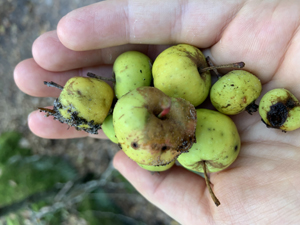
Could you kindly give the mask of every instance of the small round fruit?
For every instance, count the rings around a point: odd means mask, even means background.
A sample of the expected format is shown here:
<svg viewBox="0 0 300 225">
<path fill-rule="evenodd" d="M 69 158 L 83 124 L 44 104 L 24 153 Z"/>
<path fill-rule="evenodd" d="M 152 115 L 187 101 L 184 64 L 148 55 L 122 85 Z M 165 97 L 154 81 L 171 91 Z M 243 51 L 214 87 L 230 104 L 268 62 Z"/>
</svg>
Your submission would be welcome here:
<svg viewBox="0 0 300 225">
<path fill-rule="evenodd" d="M 115 131 L 113 125 L 113 115 L 111 114 L 109 115 L 108 115 L 102 124 L 102 126 L 101 126 L 104 133 L 111 141 L 117 144 L 118 142 L 118 140 L 115 134 Z"/>
<path fill-rule="evenodd" d="M 46 112 L 48 117 L 50 114 L 55 119 L 74 127 L 78 130 L 83 130 L 89 133 L 96 134 L 101 127 L 101 125 L 105 119 L 111 107 L 114 96 L 114 93 L 112 89 L 107 83 L 96 78 L 80 77 L 74 77 L 69 79 L 63 88 L 60 86 L 52 82 L 49 83 L 45 82 L 48 86 L 61 87 L 62 91 L 58 99 L 55 100 L 53 110 L 42 108 L 39 110 Z"/>
<path fill-rule="evenodd" d="M 224 114 L 229 115 L 234 115 L 239 113 L 245 110 L 251 114 L 252 112 L 256 112 L 258 107 L 255 103 L 255 100 L 259 97 L 261 93 L 262 87 L 260 80 L 255 76 L 247 71 L 241 70 L 234 70 L 222 76 L 212 87 L 210 94 L 210 98 L 213 105 L 218 111 Z"/>
<path fill-rule="evenodd" d="M 150 58 L 144 54 L 140 52 L 136 51 L 128 51 L 118 56 L 114 63 L 113 68 L 114 73 L 115 77 L 115 88 L 114 86 L 116 96 L 119 100 L 122 96 L 130 91 L 143 86 L 150 86 L 152 79 L 152 63 Z"/>
<path fill-rule="evenodd" d="M 151 165 L 145 165 L 138 163 L 137 164 L 142 168 L 149 171 L 154 172 L 160 172 L 165 171 L 171 168 L 175 163 L 175 161 L 170 162 L 169 164 L 165 165 L 157 165 L 159 166 Z"/>
<path fill-rule="evenodd" d="M 178 98 L 182 98 L 197 106 L 203 102 L 208 96 L 211 85 L 211 77 L 209 71 L 199 73 L 200 70 L 208 66 L 205 57 L 199 49 L 193 46 L 186 44 L 178 44 L 180 45 L 173 46 L 163 51 L 155 60 L 153 66 L 153 72 L 154 86 L 169 96 Z"/>
<path fill-rule="evenodd" d="M 263 122 L 267 125 L 268 128 L 276 128 L 280 129 L 284 131 L 291 131 L 300 128 L 300 106 L 299 102 L 295 96 L 289 91 L 283 88 L 279 88 L 271 90 L 264 95 L 261 100 L 259 106 L 259 113 L 261 117 Z"/>
<path fill-rule="evenodd" d="M 179 154 L 188 150 L 193 145 L 195 138 L 196 120 L 197 122 L 195 107 L 186 100 L 178 98 L 172 98 L 166 95 L 161 91 L 153 87 L 140 87 L 128 93 L 118 100 L 114 108 L 113 115 L 113 123 L 115 130 L 116 136 L 123 150 L 130 158 L 138 163 L 145 165 L 164 165 L 174 161 Z"/>
<path fill-rule="evenodd" d="M 239 153 L 241 144 L 239 134 L 235 125 L 233 121 L 227 116 L 219 112 L 207 109 L 197 109 L 196 143 L 191 147 L 187 153 L 182 153 L 177 159 L 180 164 L 186 168 L 192 170 L 203 173 L 204 171 L 203 164 L 206 163 L 207 168 L 208 172 L 217 172 L 223 170 L 233 163 L 237 157 Z"/>
</svg>

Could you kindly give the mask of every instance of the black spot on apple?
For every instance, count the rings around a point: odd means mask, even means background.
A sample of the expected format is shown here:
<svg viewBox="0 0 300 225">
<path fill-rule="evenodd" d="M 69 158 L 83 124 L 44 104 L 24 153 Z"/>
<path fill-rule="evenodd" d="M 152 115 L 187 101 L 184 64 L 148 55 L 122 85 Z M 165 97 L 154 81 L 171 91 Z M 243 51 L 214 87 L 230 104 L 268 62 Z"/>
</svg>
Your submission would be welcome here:
<svg viewBox="0 0 300 225">
<path fill-rule="evenodd" d="M 234 151 L 236 152 L 238 149 L 238 145 L 235 145 Z"/>
<path fill-rule="evenodd" d="M 138 143 L 134 142 L 132 142 L 131 145 L 132 148 L 136 150 L 140 147 L 139 146 Z"/>
</svg>

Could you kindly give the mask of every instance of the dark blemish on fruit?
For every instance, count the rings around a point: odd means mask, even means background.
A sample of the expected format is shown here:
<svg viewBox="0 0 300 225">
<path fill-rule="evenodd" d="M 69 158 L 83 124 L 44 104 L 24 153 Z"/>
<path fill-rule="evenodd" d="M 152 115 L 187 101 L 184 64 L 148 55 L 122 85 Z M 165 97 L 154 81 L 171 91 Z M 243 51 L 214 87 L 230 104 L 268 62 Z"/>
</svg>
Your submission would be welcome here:
<svg viewBox="0 0 300 225">
<path fill-rule="evenodd" d="M 120 149 L 122 149 L 122 147 L 120 143 L 117 144 Z"/>
<path fill-rule="evenodd" d="M 267 114 L 267 119 L 269 123 L 270 124 L 266 124 L 266 122 L 262 120 L 267 126 L 269 128 L 279 128 L 284 124 L 286 120 L 289 116 L 289 111 L 295 107 L 300 105 L 298 104 L 300 103 L 296 102 L 288 93 L 288 96 L 284 98 L 278 98 L 276 103 L 271 106 L 270 109 Z"/>
<path fill-rule="evenodd" d="M 183 141 L 181 146 L 179 146 L 180 150 L 182 148 L 186 148 L 188 146 L 189 142 L 185 140 L 186 141 Z"/>
<path fill-rule="evenodd" d="M 255 99 L 253 102 L 248 105 L 245 109 L 251 116 L 253 112 L 256 112 L 259 106 L 255 103 Z"/>
<path fill-rule="evenodd" d="M 270 111 L 267 114 L 267 118 L 271 126 L 275 128 L 278 128 L 282 126 L 286 120 L 287 119 L 289 110 L 288 109 L 284 103 L 280 102 L 278 102 L 270 107 Z"/>
<path fill-rule="evenodd" d="M 142 73 L 142 70 L 140 70 L 140 73 Z"/>
<path fill-rule="evenodd" d="M 235 153 L 238 149 L 238 145 L 236 145 L 234 149 Z"/>
<path fill-rule="evenodd" d="M 234 85 L 235 84 L 231 84 L 232 88 Z"/>
<path fill-rule="evenodd" d="M 167 147 L 169 146 L 164 145 L 163 145 L 161 149 L 163 151 L 170 149 Z"/>
<path fill-rule="evenodd" d="M 133 149 L 137 150 L 139 146 L 138 143 L 134 142 L 133 143 L 132 141 L 131 146 Z"/>
<path fill-rule="evenodd" d="M 80 95 L 82 95 L 81 91 L 77 90 L 77 93 Z"/>
<path fill-rule="evenodd" d="M 298 106 L 298 105 L 292 98 L 288 98 L 288 99 L 285 104 L 288 109 L 292 109 L 296 106 Z"/>
<path fill-rule="evenodd" d="M 189 140 L 191 143 L 196 143 L 196 139 L 195 136 L 191 136 L 190 135 Z"/>
<path fill-rule="evenodd" d="M 225 105 L 227 106 L 220 107 L 222 108 L 226 108 L 232 105 L 230 104 Z"/>
</svg>

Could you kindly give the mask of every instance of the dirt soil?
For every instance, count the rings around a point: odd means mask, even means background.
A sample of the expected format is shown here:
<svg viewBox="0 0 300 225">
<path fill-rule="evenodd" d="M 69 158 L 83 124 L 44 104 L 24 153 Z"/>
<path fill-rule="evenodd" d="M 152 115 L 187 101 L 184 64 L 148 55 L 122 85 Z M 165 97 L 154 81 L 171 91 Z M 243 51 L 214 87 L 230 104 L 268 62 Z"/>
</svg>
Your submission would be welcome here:
<svg viewBox="0 0 300 225">
<path fill-rule="evenodd" d="M 52 140 L 40 138 L 31 133 L 27 125 L 27 117 L 29 113 L 39 107 L 53 104 L 53 98 L 40 98 L 29 96 L 20 91 L 16 86 L 13 79 L 13 71 L 15 66 L 24 59 L 32 57 L 31 50 L 32 43 L 38 36 L 47 31 L 54 30 L 60 18 L 72 10 L 96 2 L 91 0 L 79 1 L 81 0 L 47 0 L 43 1 L 37 0 L 0 0 L 0 89 L 1 93 L 0 98 L 0 133 L 13 130 L 23 133 L 22 146 L 31 148 L 36 154 L 45 155 L 62 155 L 70 159 L 81 172 L 91 171 L 99 175 L 104 171 L 116 152 L 119 151 L 119 147 L 107 140 L 101 140 L 89 138 L 66 140 Z M 130 217 L 148 224 L 178 224 L 172 219 L 159 209 L 154 206 L 138 194 L 133 196 L 125 194 L 121 197 L 114 199 L 119 206 L 124 209 L 124 215 Z"/>
</svg>

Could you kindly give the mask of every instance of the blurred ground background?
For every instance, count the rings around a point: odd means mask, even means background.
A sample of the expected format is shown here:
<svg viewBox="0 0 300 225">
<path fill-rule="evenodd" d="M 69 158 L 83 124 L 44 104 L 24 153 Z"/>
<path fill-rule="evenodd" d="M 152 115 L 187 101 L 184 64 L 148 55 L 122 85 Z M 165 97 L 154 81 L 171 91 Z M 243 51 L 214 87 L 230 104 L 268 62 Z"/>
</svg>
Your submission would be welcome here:
<svg viewBox="0 0 300 225">
<path fill-rule="evenodd" d="M 106 207 L 105 211 L 97 211 L 98 218 L 119 218 L 119 224 L 178 224 L 163 212 L 148 202 L 139 194 L 109 165 L 115 153 L 119 150 L 118 146 L 107 140 L 98 140 L 90 138 L 67 140 L 50 140 L 37 137 L 30 132 L 27 126 L 27 115 L 38 107 L 50 105 L 54 102 L 52 98 L 45 98 L 41 99 L 29 96 L 21 92 L 14 83 L 13 76 L 13 70 L 17 63 L 27 58 L 32 57 L 31 52 L 31 46 L 34 40 L 42 33 L 55 29 L 59 19 L 73 9 L 96 2 L 91 0 L 0 0 L 0 107 L 0 134 L 10 131 L 16 131 L 21 133 L 20 145 L 17 149 L 30 149 L 33 156 L 58 156 L 70 162 L 78 172 L 79 176 L 90 173 L 93 181 L 97 181 L 101 180 L 101 193 L 113 206 L 118 208 L 117 214 L 113 208 L 109 211 Z M 63 209 L 64 216 L 61 219 L 60 224 L 89 224 L 88 220 L 82 218 L 77 208 L 75 211 L 72 205 L 60 205 L 60 209 Z M 36 224 L 28 214 L 29 210 L 21 215 L 27 218 L 24 224 Z M 14 174 L 10 174 L 8 184 L 13 187 L 19 185 L 14 179 Z M 44 207 L 42 212 L 40 205 L 37 210 L 41 219 L 41 213 L 47 210 L 49 210 L 49 204 L 48 208 Z M 112 222 L 99 223 L 96 219 L 94 224 L 117 224 Z M 0 183 L 0 190 L 6 190 L 5 184 Z M 0 224 L 8 224 L 3 217 L 0 220 Z M 40 219 L 39 224 L 59 224 L 52 222 L 42 223 Z M 84 186 L 90 191 L 91 186 Z M 0 197 L 0 206 L 3 204 Z M 62 197 L 59 203 L 63 203 Z M 0 215 L 4 212 L 0 209 Z M 2 173 L 0 168 L 0 179 Z M 15 215 L 11 212 L 10 216 Z M 25 173 L 21 176 L 27 176 Z"/>
</svg>

